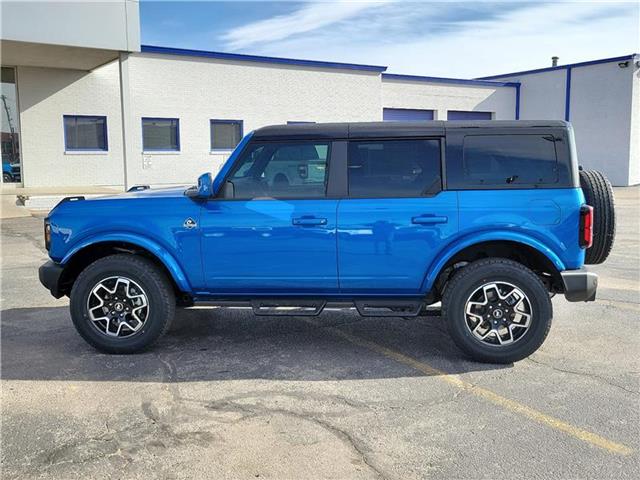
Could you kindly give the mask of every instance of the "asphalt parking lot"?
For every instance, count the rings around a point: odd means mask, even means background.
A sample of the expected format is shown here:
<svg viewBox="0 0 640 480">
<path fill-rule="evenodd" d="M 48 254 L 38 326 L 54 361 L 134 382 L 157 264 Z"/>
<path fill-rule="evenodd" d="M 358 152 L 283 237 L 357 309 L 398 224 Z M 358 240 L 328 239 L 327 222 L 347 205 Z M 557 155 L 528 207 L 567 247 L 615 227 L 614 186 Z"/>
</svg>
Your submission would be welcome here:
<svg viewBox="0 0 640 480">
<path fill-rule="evenodd" d="M 554 298 L 554 324 L 545 345 L 529 359 L 510 366 L 483 365 L 467 361 L 450 341 L 440 317 L 363 319 L 350 312 L 326 312 L 311 321 L 300 318 L 256 317 L 246 310 L 194 309 L 179 311 L 171 330 L 150 352 L 132 356 L 109 356 L 95 352 L 76 334 L 69 317 L 67 299 L 54 300 L 37 281 L 37 268 L 45 259 L 41 218 L 16 218 L 2 221 L 2 306 L 1 329 L 2 424 L 2 478 L 373 478 L 396 479 L 433 478 L 613 478 L 640 478 L 640 215 L 640 188 L 616 189 L 619 224 L 614 252 L 606 263 L 593 268 L 600 274 L 599 300 L 594 303 L 569 304 L 561 297 Z"/>
</svg>

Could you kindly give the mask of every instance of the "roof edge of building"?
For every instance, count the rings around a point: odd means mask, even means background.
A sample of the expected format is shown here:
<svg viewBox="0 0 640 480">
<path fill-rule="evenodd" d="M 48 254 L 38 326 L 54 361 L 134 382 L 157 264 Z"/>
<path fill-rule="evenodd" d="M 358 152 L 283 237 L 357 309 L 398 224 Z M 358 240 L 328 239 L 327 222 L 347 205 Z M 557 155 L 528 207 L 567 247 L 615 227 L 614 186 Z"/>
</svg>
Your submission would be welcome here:
<svg viewBox="0 0 640 480">
<path fill-rule="evenodd" d="M 599 64 L 624 61 L 633 59 L 639 54 L 635 53 L 627 55 L 581 62 L 570 64 L 542 68 L 494 75 L 481 77 L 477 77 L 477 80 L 489 80 L 515 76 L 518 75 L 524 75 L 541 73 L 566 69 L 571 68 L 575 68 Z"/>
<path fill-rule="evenodd" d="M 210 58 L 225 60 L 278 64 L 324 68 L 355 70 L 376 72 L 380 73 L 386 71 L 387 66 L 383 66 L 334 62 L 299 59 L 243 54 L 209 51 L 190 49 L 165 47 L 150 45 L 141 45 L 141 53 L 150 53 Z"/>
<path fill-rule="evenodd" d="M 426 83 L 435 83 L 456 84 L 478 86 L 503 87 L 516 87 L 520 85 L 519 82 L 503 82 L 479 79 L 463 79 L 444 77 L 421 76 L 415 75 L 398 74 L 388 73 L 383 73 L 382 76 L 383 79 L 425 82 Z"/>
</svg>

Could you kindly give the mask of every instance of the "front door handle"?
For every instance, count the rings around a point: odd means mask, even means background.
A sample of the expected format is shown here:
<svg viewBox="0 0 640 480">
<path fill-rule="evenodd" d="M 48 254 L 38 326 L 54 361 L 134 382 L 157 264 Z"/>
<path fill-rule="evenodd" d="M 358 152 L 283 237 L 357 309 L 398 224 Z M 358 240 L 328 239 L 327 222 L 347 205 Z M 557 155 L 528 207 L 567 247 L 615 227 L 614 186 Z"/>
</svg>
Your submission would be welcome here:
<svg viewBox="0 0 640 480">
<path fill-rule="evenodd" d="M 442 224 L 448 222 L 448 217 L 444 216 L 423 215 L 417 216 L 412 218 L 412 223 L 422 225 Z"/>
<path fill-rule="evenodd" d="M 292 224 L 298 226 L 318 226 L 327 224 L 327 218 L 311 217 L 299 217 L 292 219 Z"/>
</svg>

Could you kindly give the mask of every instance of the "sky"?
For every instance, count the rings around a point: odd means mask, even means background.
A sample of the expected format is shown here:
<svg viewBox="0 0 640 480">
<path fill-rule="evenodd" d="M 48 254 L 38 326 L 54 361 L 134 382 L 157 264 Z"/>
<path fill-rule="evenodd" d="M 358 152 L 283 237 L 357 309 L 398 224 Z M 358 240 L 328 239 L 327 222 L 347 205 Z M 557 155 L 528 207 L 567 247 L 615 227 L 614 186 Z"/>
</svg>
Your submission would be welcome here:
<svg viewBox="0 0 640 480">
<path fill-rule="evenodd" d="M 142 44 L 294 58 L 389 66 L 388 72 L 395 73 L 462 78 L 471 78 L 550 66 L 552 56 L 559 56 L 562 64 L 640 53 L 640 1 L 466 1 L 345 0 L 327 1 L 194 1 L 188 2 L 141 0 L 140 7 Z"/>
</svg>

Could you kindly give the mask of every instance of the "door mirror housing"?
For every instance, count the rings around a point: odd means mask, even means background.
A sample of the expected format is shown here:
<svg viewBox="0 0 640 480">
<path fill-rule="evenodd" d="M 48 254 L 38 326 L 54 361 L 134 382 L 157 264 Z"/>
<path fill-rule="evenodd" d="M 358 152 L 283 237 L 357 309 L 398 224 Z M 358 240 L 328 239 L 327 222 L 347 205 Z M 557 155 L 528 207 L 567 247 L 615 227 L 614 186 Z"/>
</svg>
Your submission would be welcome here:
<svg viewBox="0 0 640 480">
<path fill-rule="evenodd" d="M 197 188 L 197 197 L 202 199 L 209 198 L 212 196 L 213 189 L 212 186 L 213 181 L 211 173 L 206 173 L 201 175 L 198 179 Z"/>
</svg>

